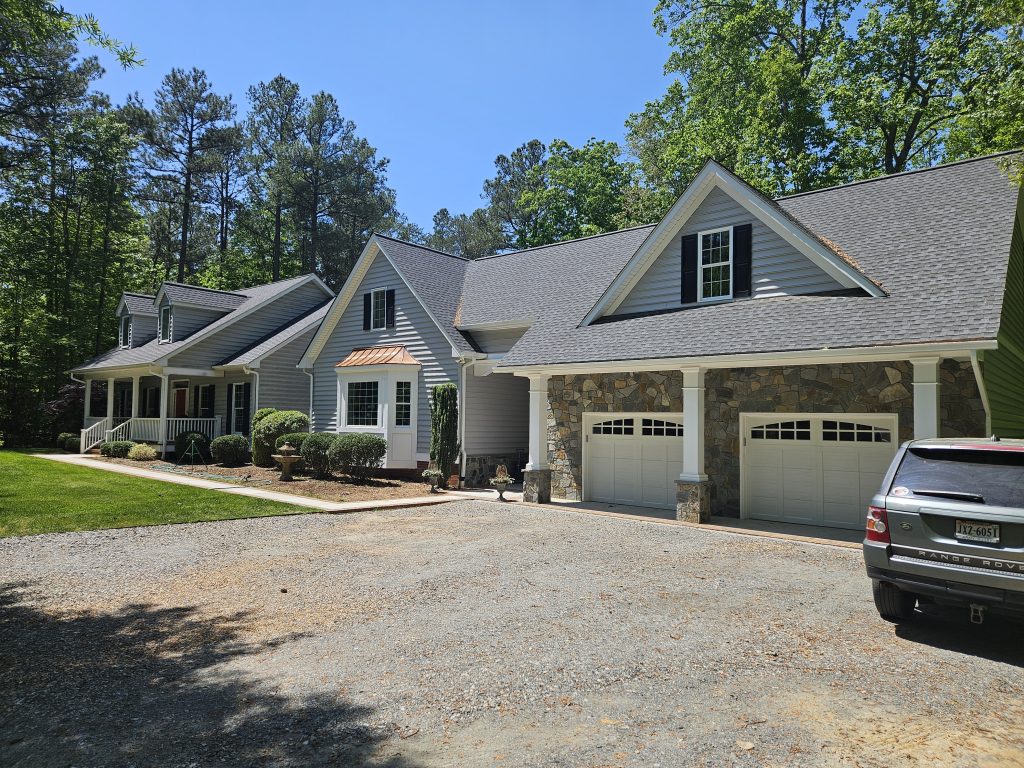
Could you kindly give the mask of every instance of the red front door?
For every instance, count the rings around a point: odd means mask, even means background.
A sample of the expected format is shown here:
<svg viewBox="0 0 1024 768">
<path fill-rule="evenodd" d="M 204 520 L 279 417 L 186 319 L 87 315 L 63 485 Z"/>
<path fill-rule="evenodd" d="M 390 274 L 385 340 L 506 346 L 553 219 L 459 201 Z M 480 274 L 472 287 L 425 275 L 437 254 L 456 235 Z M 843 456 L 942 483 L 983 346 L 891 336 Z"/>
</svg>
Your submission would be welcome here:
<svg viewBox="0 0 1024 768">
<path fill-rule="evenodd" d="M 174 389 L 174 418 L 183 418 L 187 417 L 187 402 L 188 390 L 184 388 Z"/>
</svg>

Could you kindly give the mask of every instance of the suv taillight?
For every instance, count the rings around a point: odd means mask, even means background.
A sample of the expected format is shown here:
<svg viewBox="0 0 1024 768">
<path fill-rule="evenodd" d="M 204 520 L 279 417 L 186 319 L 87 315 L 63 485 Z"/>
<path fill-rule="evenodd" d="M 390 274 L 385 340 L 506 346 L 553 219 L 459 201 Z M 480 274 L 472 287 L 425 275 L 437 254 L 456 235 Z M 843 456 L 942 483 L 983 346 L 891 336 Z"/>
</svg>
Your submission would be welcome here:
<svg viewBox="0 0 1024 768">
<path fill-rule="evenodd" d="M 866 523 L 866 539 L 869 541 L 883 543 L 887 544 L 891 543 L 886 510 L 880 507 L 869 506 Z"/>
</svg>

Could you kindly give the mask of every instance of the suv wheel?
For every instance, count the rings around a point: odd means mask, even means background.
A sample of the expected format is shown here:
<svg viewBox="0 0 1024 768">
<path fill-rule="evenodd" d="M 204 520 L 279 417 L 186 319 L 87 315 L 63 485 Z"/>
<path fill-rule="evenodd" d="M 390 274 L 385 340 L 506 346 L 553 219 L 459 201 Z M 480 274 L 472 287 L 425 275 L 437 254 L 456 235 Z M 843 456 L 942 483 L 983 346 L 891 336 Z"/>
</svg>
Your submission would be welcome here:
<svg viewBox="0 0 1024 768">
<path fill-rule="evenodd" d="M 914 611 L 917 600 L 916 595 L 903 591 L 891 584 L 875 580 L 872 584 L 873 598 L 879 614 L 884 620 L 894 623 L 906 622 L 914 618 Z"/>
</svg>

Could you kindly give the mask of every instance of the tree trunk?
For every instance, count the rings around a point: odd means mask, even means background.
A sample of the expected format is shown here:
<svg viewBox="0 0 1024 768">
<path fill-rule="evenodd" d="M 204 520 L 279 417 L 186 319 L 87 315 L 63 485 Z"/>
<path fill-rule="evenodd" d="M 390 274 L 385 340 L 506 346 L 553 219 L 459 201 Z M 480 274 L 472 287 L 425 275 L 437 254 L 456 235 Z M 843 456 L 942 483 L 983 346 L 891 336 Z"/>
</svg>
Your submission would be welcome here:
<svg viewBox="0 0 1024 768">
<path fill-rule="evenodd" d="M 277 282 L 280 278 L 281 256 L 281 245 L 282 205 L 279 199 L 275 207 L 274 236 L 272 259 L 272 280 Z"/>
</svg>

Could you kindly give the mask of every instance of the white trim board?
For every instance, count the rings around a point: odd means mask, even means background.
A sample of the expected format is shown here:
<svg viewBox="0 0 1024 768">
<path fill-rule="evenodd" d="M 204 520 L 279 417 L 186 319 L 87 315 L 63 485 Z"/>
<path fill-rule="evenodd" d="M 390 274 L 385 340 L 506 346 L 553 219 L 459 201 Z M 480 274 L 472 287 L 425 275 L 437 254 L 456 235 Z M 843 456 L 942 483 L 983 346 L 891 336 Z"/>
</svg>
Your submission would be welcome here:
<svg viewBox="0 0 1024 768">
<path fill-rule="evenodd" d="M 884 291 L 806 231 L 784 215 L 759 193 L 715 161 L 709 160 L 666 215 L 644 241 L 585 317 L 581 324 L 589 325 L 602 316 L 613 314 L 698 207 L 714 188 L 720 189 L 840 284 L 848 288 L 861 288 L 873 296 L 885 296 Z"/>
</svg>

